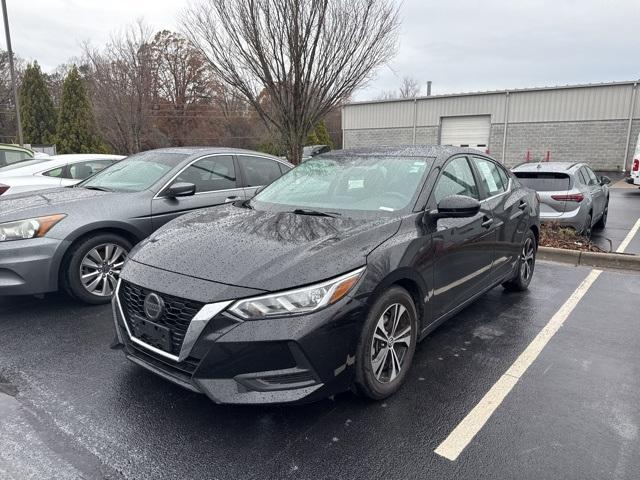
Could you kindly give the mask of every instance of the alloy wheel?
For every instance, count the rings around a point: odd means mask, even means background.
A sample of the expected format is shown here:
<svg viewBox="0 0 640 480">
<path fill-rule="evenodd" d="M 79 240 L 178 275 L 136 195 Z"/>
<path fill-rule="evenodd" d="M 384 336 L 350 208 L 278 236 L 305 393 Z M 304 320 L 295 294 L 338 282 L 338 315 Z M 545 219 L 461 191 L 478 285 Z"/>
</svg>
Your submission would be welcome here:
<svg viewBox="0 0 640 480">
<path fill-rule="evenodd" d="M 127 251 L 119 245 L 112 243 L 104 243 L 93 248 L 84 256 L 80 265 L 80 280 L 86 291 L 93 295 L 102 296 L 111 296 L 115 290 L 116 285 L 123 265 L 127 255 Z"/>
<path fill-rule="evenodd" d="M 381 383 L 390 383 L 396 379 L 404 366 L 404 361 L 411 344 L 412 332 L 411 321 L 408 310 L 400 303 L 395 303 L 388 307 L 379 318 L 373 336 L 371 348 L 371 367 L 377 381 Z"/>
<path fill-rule="evenodd" d="M 521 273 L 521 277 L 525 282 L 529 280 L 532 275 L 534 266 L 535 256 L 535 248 L 533 240 L 531 238 L 527 238 L 523 246 L 521 257 L 521 267 L 520 265 Z"/>
</svg>

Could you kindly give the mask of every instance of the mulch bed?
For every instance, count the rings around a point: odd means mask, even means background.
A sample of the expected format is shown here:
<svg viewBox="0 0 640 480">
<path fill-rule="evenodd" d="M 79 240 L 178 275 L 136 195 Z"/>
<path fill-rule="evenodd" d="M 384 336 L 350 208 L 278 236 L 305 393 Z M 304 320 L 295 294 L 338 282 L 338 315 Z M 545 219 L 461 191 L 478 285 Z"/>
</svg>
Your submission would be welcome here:
<svg viewBox="0 0 640 480">
<path fill-rule="evenodd" d="M 541 226 L 540 239 L 540 246 L 550 247 L 564 249 L 594 252 L 607 252 L 586 238 L 580 235 L 572 228 L 563 226 L 553 223 L 546 223 Z"/>
</svg>

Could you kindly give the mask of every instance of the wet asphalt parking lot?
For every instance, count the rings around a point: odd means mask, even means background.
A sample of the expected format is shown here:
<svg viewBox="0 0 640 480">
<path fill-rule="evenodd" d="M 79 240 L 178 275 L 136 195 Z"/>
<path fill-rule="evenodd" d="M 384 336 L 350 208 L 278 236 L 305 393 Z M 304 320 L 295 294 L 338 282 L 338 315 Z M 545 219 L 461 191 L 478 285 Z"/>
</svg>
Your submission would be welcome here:
<svg viewBox="0 0 640 480">
<path fill-rule="evenodd" d="M 419 346 L 408 382 L 398 394 L 384 402 L 372 403 L 348 393 L 310 405 L 291 407 L 240 407 L 215 405 L 200 395 L 185 391 L 127 362 L 121 352 L 108 349 L 113 336 L 110 308 L 81 306 L 57 294 L 43 298 L 0 298 L 0 479 L 123 479 L 251 479 L 492 478 L 637 479 L 640 468 L 640 319 L 638 304 L 640 275 L 605 270 L 571 311 L 562 326 L 454 462 L 433 453 L 503 375 L 590 273 L 590 269 L 539 262 L 529 292 L 509 294 L 497 287 L 434 332 Z M 611 204 L 633 209 L 631 216 L 613 207 L 606 233 L 616 248 L 640 215 L 640 190 L 613 189 Z M 640 253 L 640 238 L 634 238 L 626 251 Z"/>
</svg>

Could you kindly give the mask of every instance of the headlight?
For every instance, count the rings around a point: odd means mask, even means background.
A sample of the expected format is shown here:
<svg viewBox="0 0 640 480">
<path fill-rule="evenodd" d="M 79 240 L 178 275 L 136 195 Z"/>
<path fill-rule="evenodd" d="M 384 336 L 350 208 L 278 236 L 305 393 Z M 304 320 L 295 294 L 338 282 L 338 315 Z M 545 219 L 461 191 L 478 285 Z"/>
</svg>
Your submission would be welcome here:
<svg viewBox="0 0 640 480">
<path fill-rule="evenodd" d="M 232 305 L 229 309 L 230 312 L 244 319 L 258 319 L 268 317 L 302 314 L 317 310 L 337 302 L 347 294 L 357 282 L 366 267 L 362 267 L 354 271 L 328 281 L 303 288 L 272 294 L 240 300 Z"/>
<path fill-rule="evenodd" d="M 45 235 L 51 228 L 67 215 L 62 214 L 58 214 L 47 216 L 2 223 L 0 225 L 0 242 L 41 237 Z"/>
</svg>

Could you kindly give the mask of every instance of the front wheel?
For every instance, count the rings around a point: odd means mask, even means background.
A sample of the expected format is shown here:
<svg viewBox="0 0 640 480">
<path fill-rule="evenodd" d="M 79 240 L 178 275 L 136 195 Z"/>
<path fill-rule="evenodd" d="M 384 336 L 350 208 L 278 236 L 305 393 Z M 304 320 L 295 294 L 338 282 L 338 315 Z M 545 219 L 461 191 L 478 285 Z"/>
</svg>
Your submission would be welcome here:
<svg viewBox="0 0 640 480">
<path fill-rule="evenodd" d="M 122 266 L 132 246 L 128 240 L 116 234 L 105 233 L 95 235 L 82 240 L 70 250 L 63 274 L 63 287 L 68 294 L 77 299 L 90 304 L 101 304 L 109 302 L 115 290 Z"/>
<path fill-rule="evenodd" d="M 604 210 L 600 219 L 596 224 L 594 228 L 598 230 L 603 230 L 606 226 L 608 215 L 608 210 L 609 202 L 607 199 Z"/>
<path fill-rule="evenodd" d="M 510 291 L 523 291 L 527 289 L 531 281 L 534 272 L 537 249 L 536 239 L 534 233 L 530 230 L 524 241 L 518 261 L 518 268 L 514 277 L 501 285 L 506 289 Z"/>
<path fill-rule="evenodd" d="M 356 384 L 360 393 L 373 400 L 381 400 L 395 393 L 402 385 L 406 378 L 414 357 L 418 333 L 418 325 L 416 309 L 411 295 L 401 287 L 392 287 L 381 295 L 371 308 L 364 325 L 356 357 Z"/>
</svg>

